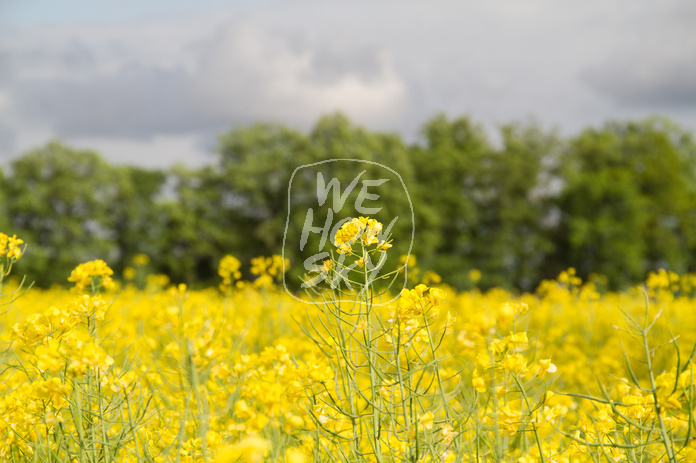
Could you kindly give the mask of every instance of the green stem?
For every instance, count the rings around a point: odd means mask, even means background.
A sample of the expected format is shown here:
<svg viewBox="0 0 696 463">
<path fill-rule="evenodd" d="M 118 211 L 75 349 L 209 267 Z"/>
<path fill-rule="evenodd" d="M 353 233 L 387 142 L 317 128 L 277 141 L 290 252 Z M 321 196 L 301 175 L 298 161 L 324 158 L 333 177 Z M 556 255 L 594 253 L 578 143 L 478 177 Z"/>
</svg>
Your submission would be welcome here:
<svg viewBox="0 0 696 463">
<path fill-rule="evenodd" d="M 675 463 L 676 460 L 671 442 L 665 424 L 661 406 L 658 400 L 657 389 L 655 381 L 652 360 L 652 354 L 649 348 L 647 333 L 647 329 L 643 329 L 641 333 L 643 341 L 643 345 L 646 358 L 647 369 L 648 369 L 652 395 L 654 400 L 656 414 L 658 418 L 659 426 L 659 431 L 670 463 Z"/>
</svg>

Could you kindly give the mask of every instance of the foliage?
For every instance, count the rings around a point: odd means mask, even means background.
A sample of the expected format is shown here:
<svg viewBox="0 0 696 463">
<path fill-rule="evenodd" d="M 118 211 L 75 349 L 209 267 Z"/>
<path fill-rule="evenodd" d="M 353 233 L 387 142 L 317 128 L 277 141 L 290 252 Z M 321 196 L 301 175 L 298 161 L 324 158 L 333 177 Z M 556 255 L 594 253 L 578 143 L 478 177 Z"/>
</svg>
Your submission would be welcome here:
<svg viewBox="0 0 696 463">
<path fill-rule="evenodd" d="M 153 257 L 148 266 L 178 282 L 201 286 L 215 284 L 217 256 L 232 252 L 244 261 L 263 253 L 281 251 L 288 211 L 288 182 L 297 167 L 331 159 L 353 159 L 383 164 L 398 173 L 380 189 L 383 219 L 410 215 L 410 204 L 399 182 L 406 186 L 414 209 L 416 237 L 413 251 L 424 267 L 448 275 L 448 281 L 458 289 L 505 287 L 532 290 L 538 283 L 572 265 L 584 279 L 595 273 L 606 275 L 609 288 L 622 288 L 643 279 L 649 272 L 663 267 L 679 272 L 696 271 L 696 146 L 691 135 L 665 119 L 610 123 L 565 139 L 532 123 L 502 125 L 494 143 L 484 129 L 468 117 L 436 116 L 424 124 L 422 141 L 408 145 L 396 134 L 369 131 L 352 123 L 340 113 L 324 117 L 307 133 L 276 124 L 258 124 L 234 129 L 220 137 L 214 164 L 198 169 L 151 170 L 109 165 L 94 152 L 76 150 L 54 141 L 15 160 L 0 173 L 0 221 L 7 231 L 25 236 L 32 245 L 35 258 L 18 263 L 20 272 L 31 274 L 40 287 L 63 282 L 58 276 L 83 261 L 107 257 L 119 277 L 140 252 Z M 316 165 L 294 179 L 289 230 L 302 229 L 310 198 L 315 195 L 317 171 L 346 185 L 364 170 L 377 173 L 378 166 L 356 162 L 348 166 Z M 398 221 L 393 232 L 401 236 L 410 232 L 410 221 Z M 408 252 L 408 239 L 395 242 L 397 255 Z M 303 259 L 296 249 L 285 249 L 293 263 Z M 314 223 L 324 223 L 327 211 L 317 211 Z M 343 210 L 339 219 L 354 214 Z"/>
<path fill-rule="evenodd" d="M 648 270 L 663 266 L 682 272 L 694 269 L 694 216 L 696 196 L 696 154 L 692 138 L 667 121 L 655 119 L 639 123 L 611 123 L 601 130 L 587 130 L 572 142 L 564 160 L 564 187 L 558 199 L 562 220 L 557 262 L 572 261 L 584 275 L 594 272 L 607 275 L 614 285 L 624 285 L 644 276 Z"/>
</svg>

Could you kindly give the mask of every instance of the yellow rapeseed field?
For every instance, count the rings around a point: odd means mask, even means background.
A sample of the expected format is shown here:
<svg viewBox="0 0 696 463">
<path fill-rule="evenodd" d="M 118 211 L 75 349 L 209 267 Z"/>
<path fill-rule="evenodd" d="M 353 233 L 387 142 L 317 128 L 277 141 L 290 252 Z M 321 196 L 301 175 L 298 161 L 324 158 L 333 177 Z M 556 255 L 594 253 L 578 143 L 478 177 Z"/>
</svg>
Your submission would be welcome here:
<svg viewBox="0 0 696 463">
<path fill-rule="evenodd" d="M 240 280 L 246 265 L 232 256 L 220 256 L 220 286 L 196 291 L 170 283 L 165 275 L 148 275 L 142 290 L 130 283 L 149 259 L 138 255 L 119 284 L 105 261 L 85 262 L 65 277 L 73 288 L 31 289 L 10 271 L 16 259 L 32 259 L 19 238 L 0 235 L 0 461 L 17 462 L 330 462 L 334 461 L 405 462 L 472 462 L 696 461 L 696 431 L 693 360 L 696 337 L 696 276 L 661 271 L 650 275 L 644 285 L 619 293 L 597 291 L 602 278 L 583 283 L 570 268 L 555 280 L 543 282 L 534 294 L 516 294 L 503 290 L 457 292 L 445 284 L 447 277 L 418 269 L 414 258 L 405 258 L 411 283 L 392 303 L 385 289 L 368 278 L 368 267 L 390 252 L 391 240 L 376 239 L 381 223 L 361 217 L 345 224 L 336 236 L 333 256 L 307 278 L 336 276 L 339 257 L 357 263 L 348 275 L 352 291 L 325 284 L 308 292 L 316 303 L 309 305 L 289 295 L 280 283 L 288 263 L 279 256 L 259 257 L 250 262 L 253 281 Z"/>
</svg>

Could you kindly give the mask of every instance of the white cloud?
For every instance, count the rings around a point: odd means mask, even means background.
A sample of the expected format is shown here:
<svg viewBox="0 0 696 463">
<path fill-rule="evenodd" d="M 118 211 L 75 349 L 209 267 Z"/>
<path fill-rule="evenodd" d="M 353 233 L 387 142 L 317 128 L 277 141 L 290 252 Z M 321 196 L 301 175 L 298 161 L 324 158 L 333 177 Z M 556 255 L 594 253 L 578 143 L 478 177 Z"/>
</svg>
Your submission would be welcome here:
<svg viewBox="0 0 696 463">
<path fill-rule="evenodd" d="M 213 135 L 236 125 L 267 119 L 306 129 L 324 113 L 342 110 L 357 122 L 375 129 L 398 130 L 410 138 L 427 118 L 440 110 L 455 115 L 468 114 L 490 125 L 532 115 L 545 124 L 556 124 L 569 131 L 614 117 L 639 117 L 658 110 L 686 124 L 696 124 L 696 109 L 687 97 L 694 95 L 692 74 L 696 57 L 695 3 L 670 0 L 658 3 L 620 1 L 561 3 L 549 0 L 502 0 L 498 2 L 370 2 L 358 0 L 349 4 L 299 1 L 231 8 L 211 17 L 94 25 L 47 25 L 5 29 L 0 32 L 0 127 L 4 135 L 0 154 L 26 149 L 29 139 L 41 144 L 51 138 L 95 143 L 94 148 L 105 153 L 141 153 L 132 159 L 140 161 L 149 149 L 166 157 L 180 142 L 182 159 L 207 159 L 204 147 Z"/>
<path fill-rule="evenodd" d="M 137 140 L 100 138 L 77 138 L 72 141 L 71 146 L 84 149 L 92 149 L 99 146 L 99 153 L 105 158 L 116 164 L 125 165 L 137 165 L 149 168 L 162 168 L 177 164 L 182 164 L 192 167 L 198 167 L 210 163 L 214 155 L 204 152 L 201 148 L 198 137 L 194 135 L 182 135 L 178 136 L 155 136 L 146 143 Z"/>
<path fill-rule="evenodd" d="M 202 57 L 195 83 L 195 100 L 202 110 L 217 119 L 271 119 L 287 121 L 306 126 L 323 113 L 341 110 L 365 123 L 379 124 L 396 115 L 406 96 L 406 89 L 385 53 L 371 50 L 377 66 L 368 73 L 363 69 L 344 66 L 344 71 L 329 79 L 323 78 L 317 60 L 328 44 L 334 56 L 351 56 L 352 49 L 338 47 L 330 43 L 305 43 L 299 48 L 293 45 L 291 36 L 257 29 L 247 25 L 240 27 L 233 23 L 227 25 L 210 43 L 210 47 Z"/>
<path fill-rule="evenodd" d="M 0 91 L 0 111 L 6 110 L 10 105 L 10 96 L 8 92 Z"/>
</svg>

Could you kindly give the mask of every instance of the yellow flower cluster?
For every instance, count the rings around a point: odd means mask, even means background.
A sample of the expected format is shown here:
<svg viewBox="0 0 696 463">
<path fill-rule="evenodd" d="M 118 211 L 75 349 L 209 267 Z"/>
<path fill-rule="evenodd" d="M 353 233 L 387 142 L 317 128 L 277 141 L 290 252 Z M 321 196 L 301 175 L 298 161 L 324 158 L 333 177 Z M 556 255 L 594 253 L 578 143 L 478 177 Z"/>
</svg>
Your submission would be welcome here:
<svg viewBox="0 0 696 463">
<path fill-rule="evenodd" d="M 385 341 L 392 345 L 397 339 L 406 346 L 413 342 L 424 343 L 430 341 L 430 335 L 426 326 L 429 319 L 438 318 L 440 311 L 440 305 L 446 297 L 446 293 L 442 289 L 429 287 L 423 284 L 419 284 L 412 290 L 404 289 L 401 293 L 396 306 L 390 309 L 388 321 L 392 323 L 391 330 L 385 333 Z M 455 321 L 448 312 L 447 329 L 451 327 Z"/>
<path fill-rule="evenodd" d="M 139 266 L 140 267 L 148 265 L 150 262 L 150 257 L 146 254 L 141 253 L 134 255 L 132 261 L 135 266 Z"/>
<path fill-rule="evenodd" d="M 253 286 L 257 288 L 267 288 L 272 286 L 273 284 L 282 280 L 283 273 L 287 272 L 289 268 L 289 260 L 284 258 L 280 255 L 274 255 L 269 257 L 260 256 L 251 259 L 251 274 L 256 276 L 256 278 L 253 282 Z"/>
<path fill-rule="evenodd" d="M 215 463 L 234 463 L 242 461 L 252 463 L 261 462 L 265 456 L 269 453 L 271 446 L 269 441 L 259 436 L 248 436 L 236 444 L 227 447 L 221 450 Z"/>
<path fill-rule="evenodd" d="M 378 251 L 385 251 L 393 246 L 385 240 L 379 240 L 379 235 L 381 234 L 383 227 L 382 223 L 373 218 L 359 217 L 350 220 L 343 224 L 336 234 L 333 244 L 337 247 L 340 254 L 352 254 L 352 247 L 358 240 L 362 241 L 363 246 L 367 247 L 373 244 L 377 244 Z"/>
<path fill-rule="evenodd" d="M 107 289 L 112 289 L 115 285 L 112 278 L 113 270 L 103 260 L 99 259 L 78 265 L 71 273 L 68 279 L 69 282 L 75 283 L 74 292 L 81 292 L 88 288 L 95 290 L 102 286 Z"/>
<path fill-rule="evenodd" d="M 234 281 L 241 279 L 241 274 L 240 270 L 241 266 L 241 262 L 233 256 L 229 255 L 225 255 L 221 260 L 219 265 L 218 272 L 219 276 L 223 279 L 220 285 L 221 292 L 228 294 L 231 290 Z"/>
<path fill-rule="evenodd" d="M 446 297 L 446 292 L 439 288 L 430 288 L 424 284 L 420 284 L 411 290 L 406 289 L 402 290 L 398 303 L 398 317 L 402 318 L 422 315 L 428 307 L 437 308 Z M 439 311 L 434 311 L 428 315 L 438 317 Z"/>
<path fill-rule="evenodd" d="M 57 378 L 44 379 L 38 378 L 34 381 L 17 384 L 13 381 L 13 388 L 0 396 L 0 437 L 0 457 L 5 461 L 9 461 L 13 452 L 29 456 L 35 453 L 31 440 L 27 440 L 26 436 L 32 436 L 36 439 L 41 435 L 51 435 L 57 425 L 63 421 L 62 414 L 69 405 L 67 398 L 69 392 L 66 386 Z"/>
<path fill-rule="evenodd" d="M 469 461 L 479 455 L 481 461 L 558 462 L 630 461 L 695 461 L 696 373 L 689 355 L 696 338 L 696 277 L 657 271 L 645 284 L 620 293 L 602 293 L 570 271 L 542 284 L 534 294 L 516 294 L 503 290 L 459 292 L 446 286 L 416 285 L 385 306 L 329 306 L 336 318 L 293 299 L 276 283 L 284 268 L 281 256 L 254 259 L 251 274 L 269 277 L 262 288 L 241 280 L 239 260 L 224 257 L 219 270 L 223 283 L 237 288 L 222 297 L 216 287 L 194 291 L 182 285 L 171 287 L 163 276 L 149 276 L 149 288 L 121 287 L 117 298 L 52 289 L 34 289 L 14 302 L 0 320 L 0 340 L 5 347 L 0 357 L 0 459 L 11 463 L 49 459 L 56 461 L 252 462 L 366 461 L 383 461 Z M 105 264 L 92 262 L 76 268 L 71 279 L 81 292 L 112 277 Z M 654 321 L 648 358 L 642 336 L 626 330 L 644 328 Z M 622 325 L 623 312 L 635 320 Z M 645 313 L 645 289 L 651 307 Z M 0 305 L 13 296 L 0 294 Z M 336 319 L 345 321 L 338 331 Z"/>
<path fill-rule="evenodd" d="M 3 233 L 0 233 L 0 258 L 3 257 L 14 260 L 18 260 L 22 256 L 23 252 L 23 248 L 20 246 L 25 242 L 14 235 L 11 237 Z"/>
</svg>

